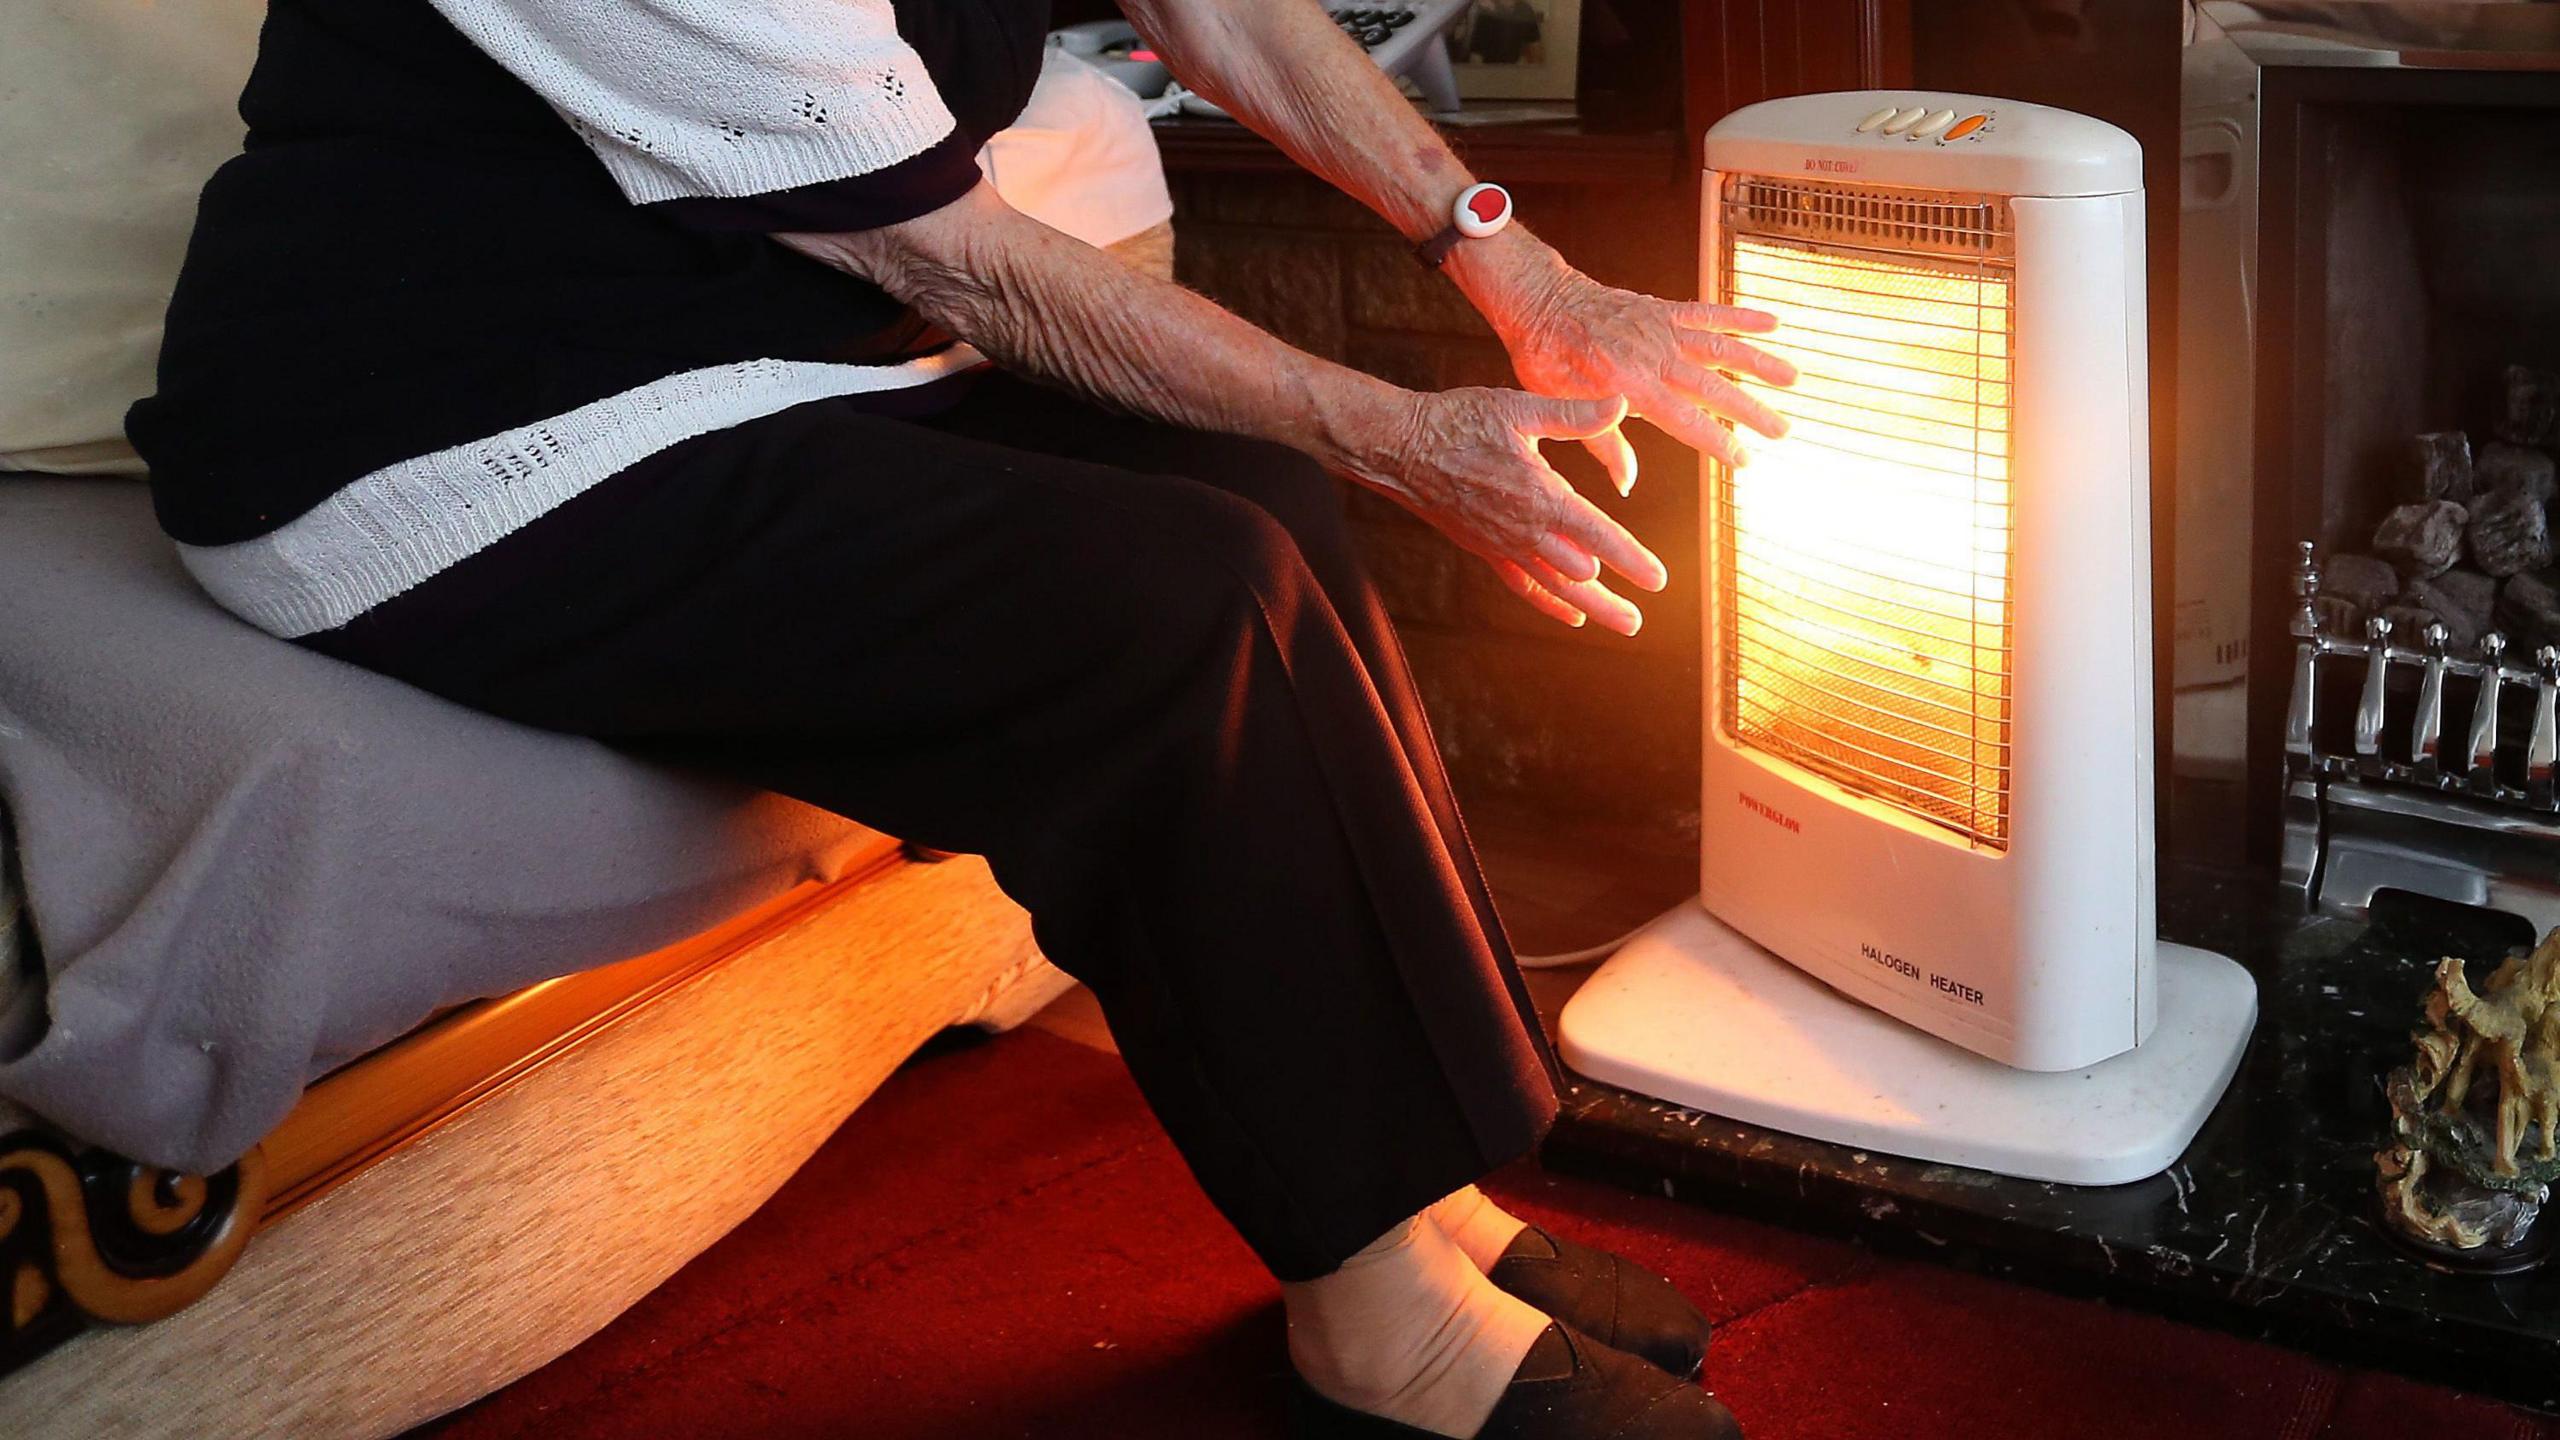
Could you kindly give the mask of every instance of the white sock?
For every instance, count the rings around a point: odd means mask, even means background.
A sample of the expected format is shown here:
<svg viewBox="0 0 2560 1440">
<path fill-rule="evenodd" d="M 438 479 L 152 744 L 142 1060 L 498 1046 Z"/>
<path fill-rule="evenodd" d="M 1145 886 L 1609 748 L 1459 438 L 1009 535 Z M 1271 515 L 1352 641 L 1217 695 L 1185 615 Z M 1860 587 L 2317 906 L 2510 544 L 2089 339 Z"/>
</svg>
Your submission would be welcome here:
<svg viewBox="0 0 2560 1440">
<path fill-rule="evenodd" d="M 1503 1210 L 1472 1185 L 1443 1198 L 1424 1213 L 1443 1231 L 1480 1271 L 1488 1271 L 1526 1226 L 1526 1222 Z"/>
<path fill-rule="evenodd" d="M 1549 1324 L 1549 1317 L 1493 1286 L 1439 1227 L 1416 1216 L 1370 1245 L 1328 1277 L 1282 1286 L 1293 1364 L 1312 1389 L 1340 1405 L 1460 1440 L 1476 1435 L 1516 1374 L 1527 1351 Z"/>
</svg>

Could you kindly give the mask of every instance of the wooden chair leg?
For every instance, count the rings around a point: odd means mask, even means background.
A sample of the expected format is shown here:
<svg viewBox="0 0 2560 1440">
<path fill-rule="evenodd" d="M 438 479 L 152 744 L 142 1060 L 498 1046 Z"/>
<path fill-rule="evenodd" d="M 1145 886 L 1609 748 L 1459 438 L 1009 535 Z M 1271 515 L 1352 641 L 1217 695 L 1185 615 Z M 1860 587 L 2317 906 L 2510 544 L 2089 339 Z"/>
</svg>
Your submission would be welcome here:
<svg viewBox="0 0 2560 1440">
<path fill-rule="evenodd" d="M 0 1378 L 94 1324 L 139 1324 L 171 1315 L 202 1297 L 232 1267 L 264 1212 L 267 1186 L 262 1152 L 256 1150 L 222 1172 L 201 1177 L 151 1167 L 102 1151 L 76 1152 L 59 1139 L 39 1131 L 21 1130 L 0 1137 Z"/>
</svg>

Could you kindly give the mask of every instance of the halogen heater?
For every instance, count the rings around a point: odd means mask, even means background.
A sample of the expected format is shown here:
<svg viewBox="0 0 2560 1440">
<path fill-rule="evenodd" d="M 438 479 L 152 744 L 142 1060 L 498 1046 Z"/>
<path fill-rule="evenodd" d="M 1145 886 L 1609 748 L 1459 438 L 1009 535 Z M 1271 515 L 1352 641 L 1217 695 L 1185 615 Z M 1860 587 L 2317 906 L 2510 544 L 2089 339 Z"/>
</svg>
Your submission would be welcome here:
<svg viewBox="0 0 2560 1440">
<path fill-rule="evenodd" d="M 2052 108 L 1972 96 L 1873 92 L 1786 98 L 1738 110 L 1707 134 L 1701 295 L 1778 316 L 1766 347 L 1800 367 L 1795 387 L 1762 391 L 1791 427 L 1739 469 L 1710 464 L 1701 505 L 1706 569 L 1701 894 L 1630 941 L 1576 994 L 1559 1025 L 1566 1061 L 1588 1076 L 1722 1116 L 1881 1152 L 2072 1184 L 2141 1180 L 2173 1164 L 2233 1075 L 2256 1014 L 2254 982 L 2229 958 L 2155 940 L 2143 194 L 2138 143 L 2115 126 Z"/>
</svg>

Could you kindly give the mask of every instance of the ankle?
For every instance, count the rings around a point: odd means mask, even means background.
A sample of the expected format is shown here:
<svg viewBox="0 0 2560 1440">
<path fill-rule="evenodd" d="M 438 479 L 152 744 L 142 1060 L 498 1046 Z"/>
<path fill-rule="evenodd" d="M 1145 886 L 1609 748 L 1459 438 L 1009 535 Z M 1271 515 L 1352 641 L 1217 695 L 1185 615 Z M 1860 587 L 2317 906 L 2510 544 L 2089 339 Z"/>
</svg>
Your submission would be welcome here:
<svg viewBox="0 0 2560 1440">
<path fill-rule="evenodd" d="M 1547 1316 L 1490 1284 L 1434 1224 L 1408 1223 L 1319 1281 L 1283 1286 L 1292 1362 L 1309 1387 L 1336 1404 L 1448 1436 L 1473 1436 L 1507 1389 L 1524 1356 L 1550 1322 Z"/>
<path fill-rule="evenodd" d="M 1474 1186 L 1468 1186 L 1442 1199 L 1425 1212 L 1430 1221 L 1452 1240 L 1480 1272 L 1490 1270 L 1521 1232 L 1527 1223 L 1503 1210 Z"/>
<path fill-rule="evenodd" d="M 1317 1393 L 1339 1405 L 1453 1437 L 1474 1436 L 1510 1384 L 1532 1346 L 1551 1323 L 1549 1317 L 1504 1292 L 1492 1289 L 1490 1294 L 1461 1305 L 1389 1343 L 1324 1343 L 1301 1347 L 1299 1326 L 1292 1325 L 1291 1356 L 1299 1375 Z"/>
</svg>

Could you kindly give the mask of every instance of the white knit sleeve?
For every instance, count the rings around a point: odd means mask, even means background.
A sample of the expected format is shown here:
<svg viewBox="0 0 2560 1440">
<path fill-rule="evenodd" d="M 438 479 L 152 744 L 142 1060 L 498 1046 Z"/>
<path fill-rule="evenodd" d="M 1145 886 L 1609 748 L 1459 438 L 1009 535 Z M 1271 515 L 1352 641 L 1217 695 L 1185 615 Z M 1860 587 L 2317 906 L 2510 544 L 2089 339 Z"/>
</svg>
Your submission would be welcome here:
<svg viewBox="0 0 2560 1440">
<path fill-rule="evenodd" d="M 431 0 L 438 10 L 479 48 L 527 84 L 572 125 L 633 203 L 757 195 L 869 174 L 920 154 L 954 132 L 955 122 L 916 52 L 899 36 L 890 0 Z"/>
</svg>

